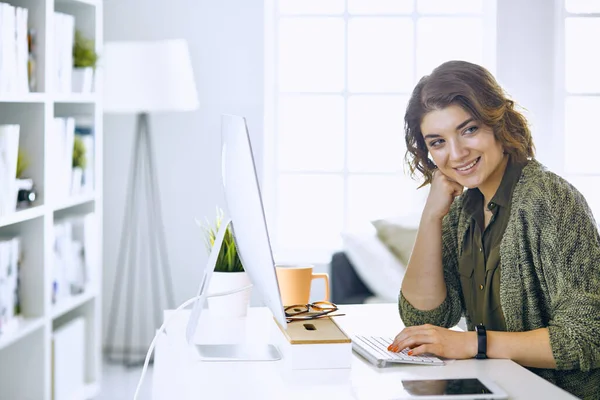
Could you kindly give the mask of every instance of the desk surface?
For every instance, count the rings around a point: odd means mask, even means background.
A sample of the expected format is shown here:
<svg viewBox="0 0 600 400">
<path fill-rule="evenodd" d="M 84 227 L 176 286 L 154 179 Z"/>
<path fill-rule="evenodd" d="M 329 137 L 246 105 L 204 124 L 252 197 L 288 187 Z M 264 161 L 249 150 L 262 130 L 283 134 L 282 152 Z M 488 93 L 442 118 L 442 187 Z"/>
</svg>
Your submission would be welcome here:
<svg viewBox="0 0 600 400">
<path fill-rule="evenodd" d="M 172 399 L 354 399 L 357 392 L 373 391 L 372 399 L 385 398 L 380 395 L 400 384 L 400 379 L 422 379 L 484 376 L 493 380 L 508 393 L 510 399 L 530 399 L 534 398 L 559 399 L 575 399 L 571 395 L 510 360 L 450 360 L 443 366 L 399 365 L 380 369 L 373 366 L 358 355 L 353 354 L 351 368 L 344 369 L 292 371 L 284 367 L 283 360 L 272 362 L 202 362 L 185 341 L 185 327 L 189 314 L 188 310 L 177 313 L 167 328 L 168 334 L 160 337 L 157 343 L 154 365 L 153 400 Z M 348 334 L 396 335 L 403 327 L 395 304 L 341 306 L 341 310 L 347 315 L 335 318 L 338 325 Z M 247 318 L 228 329 L 234 335 L 244 332 L 248 341 L 271 342 L 270 335 L 273 322 L 267 308 L 250 308 Z M 236 338 L 227 338 L 215 328 L 210 332 L 198 332 L 198 340 L 205 343 L 231 340 L 235 342 Z M 166 311 L 165 317 L 172 312 Z"/>
</svg>

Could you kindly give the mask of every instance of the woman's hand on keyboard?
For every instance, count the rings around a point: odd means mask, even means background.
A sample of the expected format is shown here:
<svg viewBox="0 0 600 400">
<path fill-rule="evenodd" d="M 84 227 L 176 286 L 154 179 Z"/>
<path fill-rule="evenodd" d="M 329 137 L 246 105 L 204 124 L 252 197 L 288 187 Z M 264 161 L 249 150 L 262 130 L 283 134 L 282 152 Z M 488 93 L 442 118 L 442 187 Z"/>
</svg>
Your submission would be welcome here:
<svg viewBox="0 0 600 400">
<path fill-rule="evenodd" d="M 387 350 L 398 352 L 406 348 L 410 348 L 409 355 L 419 355 L 425 353 L 433 354 L 445 358 L 460 359 L 473 358 L 477 353 L 477 338 L 475 332 L 460 332 L 427 324 L 425 325 L 408 327 L 402 330 L 395 338 Z"/>
</svg>

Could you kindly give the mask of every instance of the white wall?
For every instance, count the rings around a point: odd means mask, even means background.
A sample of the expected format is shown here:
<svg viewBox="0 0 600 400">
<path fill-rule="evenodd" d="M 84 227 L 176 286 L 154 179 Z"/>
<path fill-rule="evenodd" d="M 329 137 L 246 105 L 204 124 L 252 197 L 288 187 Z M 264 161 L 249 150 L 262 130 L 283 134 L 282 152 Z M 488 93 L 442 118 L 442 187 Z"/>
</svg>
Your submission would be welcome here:
<svg viewBox="0 0 600 400">
<path fill-rule="evenodd" d="M 177 304 L 194 295 L 206 258 L 202 237 L 193 219 L 215 216 L 215 206 L 224 206 L 224 199 L 220 185 L 220 114 L 225 113 L 241 114 L 247 118 L 258 160 L 262 160 L 263 94 L 263 0 L 119 0 L 104 2 L 105 40 L 151 40 L 171 38 L 183 38 L 188 39 L 201 106 L 197 112 L 151 116 L 151 120 L 166 236 Z M 105 143 L 104 198 L 104 320 L 106 325 L 109 310 L 119 243 L 134 126 L 134 116 L 106 115 L 104 119 Z"/>
<path fill-rule="evenodd" d="M 561 165 L 562 146 L 556 144 L 557 128 L 553 122 L 554 106 L 554 16 L 555 2 L 546 0 L 497 0 L 497 78 L 514 100 L 527 109 L 527 116 L 531 125 L 538 160 L 557 172 Z"/>
</svg>

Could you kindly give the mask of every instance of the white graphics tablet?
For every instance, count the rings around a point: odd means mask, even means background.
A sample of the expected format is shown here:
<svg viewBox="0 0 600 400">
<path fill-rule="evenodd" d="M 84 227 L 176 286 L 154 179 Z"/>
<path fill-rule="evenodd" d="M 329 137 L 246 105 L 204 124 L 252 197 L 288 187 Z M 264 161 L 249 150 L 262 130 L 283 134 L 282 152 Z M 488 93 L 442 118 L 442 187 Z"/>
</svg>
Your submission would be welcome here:
<svg viewBox="0 0 600 400">
<path fill-rule="evenodd" d="M 400 380 L 396 383 L 392 385 L 384 385 L 376 387 L 368 385 L 354 388 L 354 392 L 357 399 L 362 400 L 377 398 L 378 399 L 414 399 L 426 400 L 439 399 L 449 400 L 468 399 L 486 400 L 491 399 L 508 399 L 507 393 L 491 380 L 483 377 L 472 377 L 470 378 L 430 379 L 411 380 L 413 379 Z"/>
</svg>

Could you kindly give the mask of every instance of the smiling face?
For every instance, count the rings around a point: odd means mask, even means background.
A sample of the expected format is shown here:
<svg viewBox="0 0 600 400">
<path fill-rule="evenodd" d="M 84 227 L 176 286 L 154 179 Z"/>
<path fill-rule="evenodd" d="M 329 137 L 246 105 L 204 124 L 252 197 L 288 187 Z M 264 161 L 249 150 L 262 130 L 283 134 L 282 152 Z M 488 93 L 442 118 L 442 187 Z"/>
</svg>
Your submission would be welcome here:
<svg viewBox="0 0 600 400">
<path fill-rule="evenodd" d="M 420 128 L 428 150 L 434 162 L 442 173 L 453 180 L 468 188 L 479 188 L 488 201 L 496 191 L 502 179 L 508 158 L 503 152 L 502 144 L 495 137 L 492 129 L 473 119 L 471 115 L 459 106 L 453 104 L 445 108 L 429 112 L 424 116 Z"/>
</svg>

